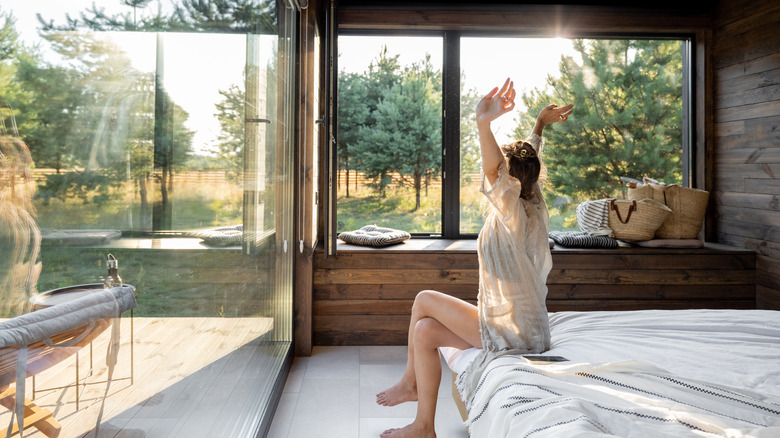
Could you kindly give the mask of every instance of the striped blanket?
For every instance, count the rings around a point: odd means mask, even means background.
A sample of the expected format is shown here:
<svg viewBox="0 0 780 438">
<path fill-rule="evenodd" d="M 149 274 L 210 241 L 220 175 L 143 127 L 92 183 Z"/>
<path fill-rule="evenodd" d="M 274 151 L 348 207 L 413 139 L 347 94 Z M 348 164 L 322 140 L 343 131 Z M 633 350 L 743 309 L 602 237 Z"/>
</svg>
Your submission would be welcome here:
<svg viewBox="0 0 780 438">
<path fill-rule="evenodd" d="M 519 356 L 505 356 L 493 361 L 482 377 L 467 422 L 472 437 L 604 437 L 608 436 L 631 437 L 780 437 L 780 397 L 680 377 L 649 364 L 635 361 L 594 364 L 584 363 L 537 365 L 528 364 Z"/>
<path fill-rule="evenodd" d="M 609 312 L 559 312 L 550 314 L 552 346 L 544 355 L 562 356 L 570 361 L 545 364 L 533 364 L 519 356 L 502 356 L 491 362 L 482 376 L 468 413 L 467 425 L 473 437 L 651 437 L 780 437 L 780 312 L 767 310 L 688 309 Z M 460 373 L 480 350 L 456 350 L 444 356 L 452 370 Z"/>
</svg>

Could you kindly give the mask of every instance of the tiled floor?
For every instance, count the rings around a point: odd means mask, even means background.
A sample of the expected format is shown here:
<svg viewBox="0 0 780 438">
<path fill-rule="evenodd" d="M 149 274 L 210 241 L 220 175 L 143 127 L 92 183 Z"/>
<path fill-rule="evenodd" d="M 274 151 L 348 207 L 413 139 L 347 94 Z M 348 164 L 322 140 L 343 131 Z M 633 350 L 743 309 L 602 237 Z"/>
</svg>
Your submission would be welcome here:
<svg viewBox="0 0 780 438">
<path fill-rule="evenodd" d="M 385 429 L 405 426 L 414 419 L 417 402 L 411 402 L 392 407 L 385 407 L 375 404 L 375 394 L 395 383 L 403 373 L 406 361 L 406 347 L 364 346 L 347 346 L 343 347 L 315 347 L 312 356 L 295 358 L 269 433 L 268 438 L 308 438 L 315 437 L 338 438 L 351 438 L 378 437 Z M 438 437 L 467 438 L 468 434 L 462 422 L 451 393 L 451 373 L 444 363 L 438 401 L 435 427 Z"/>
</svg>

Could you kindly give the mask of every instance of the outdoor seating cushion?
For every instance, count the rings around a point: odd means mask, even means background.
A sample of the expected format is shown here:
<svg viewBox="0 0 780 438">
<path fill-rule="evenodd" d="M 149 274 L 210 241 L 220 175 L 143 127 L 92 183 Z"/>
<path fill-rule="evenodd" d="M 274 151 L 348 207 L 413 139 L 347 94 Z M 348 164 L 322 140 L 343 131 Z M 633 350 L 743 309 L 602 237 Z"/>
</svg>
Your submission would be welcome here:
<svg viewBox="0 0 780 438">
<path fill-rule="evenodd" d="M 137 306 L 135 292 L 132 287 L 124 286 L 94 292 L 74 300 L 65 302 L 28 313 L 0 322 L 0 348 L 21 346 L 48 339 L 57 334 L 107 318 L 117 317 L 123 312 Z"/>
<path fill-rule="evenodd" d="M 358 230 L 343 232 L 339 234 L 338 238 L 347 243 L 366 246 L 381 247 L 404 242 L 411 237 L 410 233 L 405 231 L 381 227 L 374 225 L 366 225 Z"/>
<path fill-rule="evenodd" d="M 242 224 L 237 225 L 220 227 L 189 232 L 186 234 L 189 236 L 196 237 L 202 239 L 204 244 L 215 246 L 237 246 L 242 244 L 243 228 Z"/>
<path fill-rule="evenodd" d="M 56 345 L 68 345 L 83 339 L 87 341 L 98 334 L 106 328 L 111 318 L 119 317 L 122 312 L 137 307 L 134 288 L 127 286 L 99 290 L 76 299 L 28 313 L 0 322 L 0 358 L 3 364 L 0 376 L 0 387 L 7 386 L 15 380 L 15 366 L 7 367 L 5 362 L 14 363 L 19 346 L 36 346 L 30 353 L 27 375 L 30 376 L 71 354 L 76 350 L 68 348 L 52 348 L 40 343 L 50 340 Z M 60 344 L 59 340 L 68 340 Z"/>
</svg>

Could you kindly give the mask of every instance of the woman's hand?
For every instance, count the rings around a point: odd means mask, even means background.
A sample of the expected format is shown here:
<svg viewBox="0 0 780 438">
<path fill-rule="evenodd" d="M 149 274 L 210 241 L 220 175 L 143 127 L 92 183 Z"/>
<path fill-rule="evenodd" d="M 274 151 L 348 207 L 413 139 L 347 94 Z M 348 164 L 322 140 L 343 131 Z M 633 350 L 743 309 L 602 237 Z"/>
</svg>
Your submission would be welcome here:
<svg viewBox="0 0 780 438">
<path fill-rule="evenodd" d="M 516 91 L 513 87 L 513 83 L 508 77 L 501 88 L 496 87 L 489 93 L 480 100 L 476 107 L 476 118 L 478 126 L 488 124 L 500 116 L 512 110 L 515 106 L 514 99 L 516 95 Z"/>
<path fill-rule="evenodd" d="M 539 121 L 546 125 L 548 124 L 562 122 L 567 120 L 572 111 L 573 103 L 559 108 L 556 104 L 551 104 L 542 109 L 537 118 L 537 121 Z"/>
<path fill-rule="evenodd" d="M 573 104 L 570 104 L 559 108 L 556 104 L 551 104 L 542 109 L 537 118 L 533 131 L 537 135 L 541 136 L 545 126 L 554 123 L 564 122 L 572 112 Z"/>
</svg>

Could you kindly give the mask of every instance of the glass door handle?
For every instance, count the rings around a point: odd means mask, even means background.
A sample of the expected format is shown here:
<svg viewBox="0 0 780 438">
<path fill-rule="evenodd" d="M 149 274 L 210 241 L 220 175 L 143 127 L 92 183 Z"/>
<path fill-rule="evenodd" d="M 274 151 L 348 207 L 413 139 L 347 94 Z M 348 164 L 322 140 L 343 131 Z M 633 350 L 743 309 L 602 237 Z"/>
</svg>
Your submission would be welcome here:
<svg viewBox="0 0 780 438">
<path fill-rule="evenodd" d="M 269 119 L 257 118 L 246 118 L 245 121 L 247 123 L 269 123 L 270 125 L 271 121 Z"/>
</svg>

